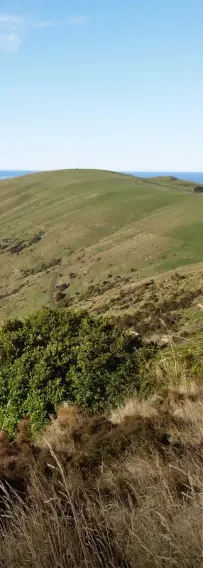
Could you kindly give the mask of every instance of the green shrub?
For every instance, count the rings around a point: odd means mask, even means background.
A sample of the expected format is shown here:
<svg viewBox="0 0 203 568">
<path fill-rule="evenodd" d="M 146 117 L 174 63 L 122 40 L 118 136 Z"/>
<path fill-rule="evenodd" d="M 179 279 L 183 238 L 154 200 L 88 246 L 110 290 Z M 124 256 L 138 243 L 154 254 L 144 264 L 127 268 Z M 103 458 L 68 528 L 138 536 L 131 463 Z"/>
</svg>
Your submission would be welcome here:
<svg viewBox="0 0 203 568">
<path fill-rule="evenodd" d="M 113 324 L 101 319 L 93 318 L 85 312 L 78 313 L 62 309 L 54 310 L 45 308 L 24 320 L 9 320 L 0 328 L 0 428 L 6 430 L 11 436 L 15 433 L 17 424 L 25 415 L 29 415 L 32 432 L 36 434 L 48 421 L 50 415 L 56 412 L 58 406 L 64 401 L 68 401 L 97 412 L 120 402 L 129 389 L 139 388 L 139 350 L 142 346 L 139 338 L 130 338 Z"/>
</svg>

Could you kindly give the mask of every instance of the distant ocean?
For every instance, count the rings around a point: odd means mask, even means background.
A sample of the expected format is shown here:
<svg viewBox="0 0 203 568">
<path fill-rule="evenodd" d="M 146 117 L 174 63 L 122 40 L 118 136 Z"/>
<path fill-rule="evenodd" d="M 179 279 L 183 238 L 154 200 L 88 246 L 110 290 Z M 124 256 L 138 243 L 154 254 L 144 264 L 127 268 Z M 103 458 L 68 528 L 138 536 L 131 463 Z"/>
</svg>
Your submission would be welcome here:
<svg viewBox="0 0 203 568">
<path fill-rule="evenodd" d="M 19 177 L 30 173 L 34 173 L 31 171 L 23 171 L 17 170 L 19 171 L 13 170 L 0 170 L 0 180 L 2 179 L 6 179 L 10 178 Z"/>
<path fill-rule="evenodd" d="M 124 172 L 122 173 L 127 173 L 140 177 L 145 177 L 170 176 L 174 176 L 178 178 L 190 181 L 197 183 L 203 183 L 203 172 L 142 172 L 136 171 L 138 172 L 134 172 L 130 171 L 132 172 Z M 35 173 L 32 171 L 26 171 L 4 170 L 0 170 L 0 180 L 22 176 L 31 173 Z"/>
</svg>

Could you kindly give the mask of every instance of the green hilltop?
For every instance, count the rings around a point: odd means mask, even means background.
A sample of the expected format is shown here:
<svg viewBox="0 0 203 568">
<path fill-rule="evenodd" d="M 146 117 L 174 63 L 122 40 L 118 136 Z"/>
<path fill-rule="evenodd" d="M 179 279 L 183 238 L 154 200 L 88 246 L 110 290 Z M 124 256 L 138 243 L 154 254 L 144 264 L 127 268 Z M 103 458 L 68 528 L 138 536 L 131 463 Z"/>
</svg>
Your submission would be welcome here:
<svg viewBox="0 0 203 568">
<path fill-rule="evenodd" d="M 67 283 L 69 299 L 74 303 L 91 297 L 94 288 L 100 295 L 102 283 L 120 281 L 120 286 L 127 285 L 128 281 L 135 284 L 153 276 L 201 263 L 203 259 L 202 246 L 203 211 L 201 194 L 194 194 L 194 183 L 167 177 L 145 179 L 108 171 L 90 170 L 64 170 L 32 174 L 0 182 L 0 320 L 12 315 L 26 315 L 49 302 L 48 292 L 56 270 L 58 274 L 58 285 Z M 63 293 L 58 289 L 58 298 L 63 297 Z"/>
</svg>

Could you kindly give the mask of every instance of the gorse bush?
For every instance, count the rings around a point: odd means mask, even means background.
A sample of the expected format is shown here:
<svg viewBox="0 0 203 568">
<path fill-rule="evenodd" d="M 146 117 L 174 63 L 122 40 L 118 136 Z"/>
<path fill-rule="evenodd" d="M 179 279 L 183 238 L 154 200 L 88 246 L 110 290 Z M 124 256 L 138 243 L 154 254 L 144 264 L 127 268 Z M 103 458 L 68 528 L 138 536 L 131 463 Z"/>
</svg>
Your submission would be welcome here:
<svg viewBox="0 0 203 568">
<path fill-rule="evenodd" d="M 35 435 L 45 424 L 63 401 L 68 401 L 95 412 L 102 411 L 108 407 L 120 403 L 130 389 L 139 388 L 139 350 L 142 346 L 139 338 L 131 338 L 115 326 L 102 319 L 96 319 L 84 312 L 78 313 L 61 309 L 53 310 L 44 308 L 23 321 L 16 319 L 7 321 L 0 329 L 0 429 L 7 431 L 11 436 L 15 433 L 18 422 L 26 415 L 30 417 L 30 426 Z"/>
</svg>

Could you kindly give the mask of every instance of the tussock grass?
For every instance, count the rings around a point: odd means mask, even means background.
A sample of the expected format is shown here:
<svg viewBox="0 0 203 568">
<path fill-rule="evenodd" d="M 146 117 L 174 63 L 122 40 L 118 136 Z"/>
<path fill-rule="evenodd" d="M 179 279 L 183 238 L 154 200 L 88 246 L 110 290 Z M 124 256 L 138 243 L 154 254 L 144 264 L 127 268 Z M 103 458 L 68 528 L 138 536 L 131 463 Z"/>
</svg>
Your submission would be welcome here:
<svg viewBox="0 0 203 568">
<path fill-rule="evenodd" d="M 31 484 L 29 506 L 25 507 L 18 498 L 14 505 L 9 496 L 7 499 L 4 523 L 1 528 L 0 549 L 0 566 L 45 568 L 49 566 L 98 568 L 104 566 L 115 568 L 138 567 L 164 567 L 171 566 L 192 567 L 202 566 L 202 516 L 201 497 L 197 491 L 197 477 L 191 476 L 182 493 L 182 497 L 178 499 L 171 486 L 169 474 L 158 461 L 155 456 L 150 460 L 144 460 L 126 465 L 124 470 L 119 467 L 116 473 L 110 470 L 105 472 L 109 494 L 108 499 L 101 487 L 92 495 L 84 491 L 79 497 L 70 493 L 65 476 L 61 475 L 61 496 L 50 490 L 49 499 L 39 479 L 33 479 Z M 171 467 L 171 471 L 182 479 L 184 472 Z"/>
<path fill-rule="evenodd" d="M 180 392 L 186 392 L 186 397 L 191 390 L 197 391 L 197 396 L 201 390 L 203 371 L 203 344 L 202 335 L 197 334 L 191 338 L 186 340 L 181 344 L 175 344 L 173 337 L 169 334 L 169 341 L 168 346 L 158 350 L 153 356 L 143 360 L 141 372 L 141 387 L 140 389 L 141 395 L 148 396 L 162 392 L 167 388 L 167 392 L 172 392 L 174 388 Z"/>
<path fill-rule="evenodd" d="M 149 400 L 140 402 L 137 398 L 127 401 L 123 407 L 112 413 L 110 417 L 89 417 L 75 407 L 66 405 L 60 408 L 58 415 L 45 430 L 42 436 L 34 445 L 26 436 L 27 425 L 21 426 L 17 441 L 10 443 L 2 433 L 0 442 L 1 460 L 1 476 L 4 461 L 4 479 L 1 485 L 0 560 L 0 566 L 28 568 L 69 567 L 153 568 L 172 567 L 194 568 L 202 566 L 202 502 L 203 484 L 202 477 L 203 455 L 203 389 L 192 384 L 184 387 L 173 387 Z M 18 454 L 19 460 L 27 461 L 25 480 L 26 488 L 24 493 L 9 488 L 10 482 L 10 460 Z"/>
</svg>

